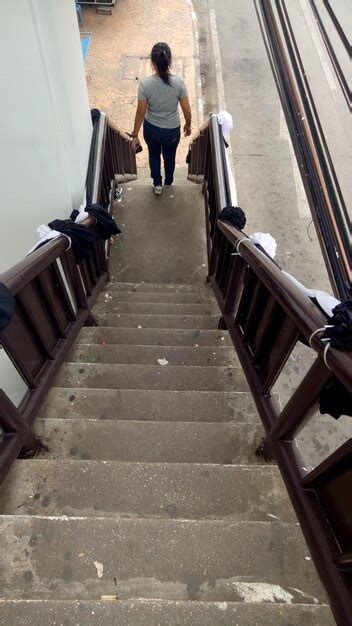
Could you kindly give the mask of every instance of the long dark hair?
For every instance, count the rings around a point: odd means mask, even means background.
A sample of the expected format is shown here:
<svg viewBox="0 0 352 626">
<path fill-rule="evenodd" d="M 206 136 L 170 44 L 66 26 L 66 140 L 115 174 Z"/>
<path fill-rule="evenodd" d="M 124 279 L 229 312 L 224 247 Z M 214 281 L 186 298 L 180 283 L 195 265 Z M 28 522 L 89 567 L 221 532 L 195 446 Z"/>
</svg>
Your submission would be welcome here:
<svg viewBox="0 0 352 626">
<path fill-rule="evenodd" d="M 160 77 L 164 83 L 170 85 L 170 73 L 169 69 L 171 64 L 172 57 L 170 48 L 167 44 L 163 42 L 159 42 L 154 45 L 151 52 L 151 60 L 157 69 Z"/>
</svg>

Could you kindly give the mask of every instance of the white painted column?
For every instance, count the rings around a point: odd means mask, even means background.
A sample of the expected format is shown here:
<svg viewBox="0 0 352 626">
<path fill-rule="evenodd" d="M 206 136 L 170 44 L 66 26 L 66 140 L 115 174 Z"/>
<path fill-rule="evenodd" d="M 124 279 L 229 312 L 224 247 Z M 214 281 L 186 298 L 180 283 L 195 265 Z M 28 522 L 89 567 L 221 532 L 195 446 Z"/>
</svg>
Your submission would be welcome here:
<svg viewBox="0 0 352 626">
<path fill-rule="evenodd" d="M 36 228 L 40 223 L 46 223 L 55 218 L 67 218 L 73 208 L 77 208 L 82 200 L 91 138 L 91 123 L 87 88 L 74 0 L 15 0 L 1 3 L 0 36 L 0 75 L 1 93 L 0 108 L 0 272 L 11 266 L 22 258 L 37 239 Z"/>
</svg>

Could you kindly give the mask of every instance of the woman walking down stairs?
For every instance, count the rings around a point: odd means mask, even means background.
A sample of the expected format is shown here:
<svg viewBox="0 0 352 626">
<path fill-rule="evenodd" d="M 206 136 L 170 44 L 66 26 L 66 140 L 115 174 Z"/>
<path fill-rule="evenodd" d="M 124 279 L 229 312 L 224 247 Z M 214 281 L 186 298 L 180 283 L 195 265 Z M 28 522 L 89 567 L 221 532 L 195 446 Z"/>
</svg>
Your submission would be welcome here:
<svg viewBox="0 0 352 626">
<path fill-rule="evenodd" d="M 125 190 L 124 200 L 116 207 L 125 232 L 112 251 L 112 281 L 92 311 L 99 326 L 83 328 L 37 419 L 37 431 L 50 451 L 32 460 L 16 460 L 0 495 L 2 538 L 0 623 L 14 626 L 33 624 L 138 625 L 267 626 L 332 625 L 333 619 L 276 465 L 263 463 L 253 454 L 263 432 L 244 377 L 226 331 L 217 330 L 219 312 L 210 288 L 204 285 L 205 269 L 202 214 L 198 189 L 176 177 L 175 185 L 157 199 L 143 179 Z"/>
</svg>

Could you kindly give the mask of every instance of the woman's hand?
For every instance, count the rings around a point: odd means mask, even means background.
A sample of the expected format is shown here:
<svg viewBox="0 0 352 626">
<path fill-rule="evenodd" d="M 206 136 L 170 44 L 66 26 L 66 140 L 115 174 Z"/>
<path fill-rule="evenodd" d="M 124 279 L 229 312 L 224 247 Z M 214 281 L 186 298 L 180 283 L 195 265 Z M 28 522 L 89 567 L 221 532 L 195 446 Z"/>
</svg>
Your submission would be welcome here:
<svg viewBox="0 0 352 626">
<path fill-rule="evenodd" d="M 184 116 L 185 120 L 185 124 L 183 129 L 184 131 L 184 136 L 186 137 L 191 135 L 191 119 L 192 119 L 190 103 L 189 104 L 189 99 L 186 95 L 186 97 L 180 98 L 180 103 Z"/>
<path fill-rule="evenodd" d="M 132 148 L 135 153 L 138 153 L 142 151 L 143 149 L 140 141 L 138 136 L 132 135 Z"/>
</svg>

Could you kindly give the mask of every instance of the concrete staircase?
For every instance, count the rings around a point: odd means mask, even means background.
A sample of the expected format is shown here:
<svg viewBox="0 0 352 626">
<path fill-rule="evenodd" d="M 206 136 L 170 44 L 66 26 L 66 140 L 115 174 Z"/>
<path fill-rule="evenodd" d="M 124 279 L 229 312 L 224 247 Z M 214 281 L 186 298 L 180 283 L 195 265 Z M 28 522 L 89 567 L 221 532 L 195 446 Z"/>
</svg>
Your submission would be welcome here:
<svg viewBox="0 0 352 626">
<path fill-rule="evenodd" d="M 127 237 L 112 251 L 113 274 L 119 274 L 119 263 L 130 261 L 123 274 L 127 282 L 113 281 L 101 296 L 93 312 L 100 326 L 84 328 L 45 402 L 37 422 L 37 431 L 50 450 L 34 460 L 17 460 L 0 494 L 1 534 L 0 577 L 1 581 L 0 624 L 13 626 L 59 624 L 151 626 L 161 625 L 182 626 L 271 626 L 329 625 L 334 623 L 276 465 L 263 463 L 253 454 L 263 431 L 227 332 L 217 330 L 218 310 L 210 289 L 198 277 L 205 258 L 187 259 L 181 251 L 178 233 L 178 247 L 172 242 L 162 264 L 153 270 L 158 282 L 150 281 L 155 250 L 150 248 L 143 272 L 143 252 L 133 251 Z M 141 240 L 151 213 L 166 209 L 142 183 L 131 189 L 131 200 L 116 209 L 128 232 L 133 220 Z M 184 230 L 182 210 L 191 212 L 196 226 L 201 217 L 197 187 L 174 185 L 173 194 L 194 199 L 178 212 L 179 229 Z M 176 282 L 188 263 L 193 283 Z M 166 215 L 160 229 L 166 231 L 165 221 L 175 234 L 175 216 Z M 140 207 L 145 196 L 144 217 L 138 221 L 130 206 Z M 164 282 L 158 277 L 169 272 L 170 282 Z"/>
</svg>

